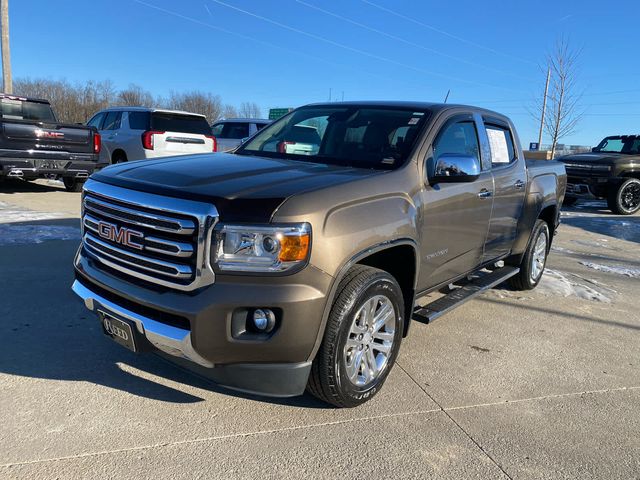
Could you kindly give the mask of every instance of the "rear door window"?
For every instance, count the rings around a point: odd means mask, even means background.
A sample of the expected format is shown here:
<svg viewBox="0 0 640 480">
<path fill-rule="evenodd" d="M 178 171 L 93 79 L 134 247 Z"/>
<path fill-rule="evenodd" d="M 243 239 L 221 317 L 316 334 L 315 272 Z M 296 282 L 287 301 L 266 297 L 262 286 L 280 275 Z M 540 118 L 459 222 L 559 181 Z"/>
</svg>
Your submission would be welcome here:
<svg viewBox="0 0 640 480">
<path fill-rule="evenodd" d="M 214 125 L 212 129 L 213 134 L 216 138 L 225 139 L 241 139 L 245 138 L 249 136 L 249 123 L 239 122 L 222 122 Z"/>
<path fill-rule="evenodd" d="M 511 133 L 508 128 L 496 125 L 486 124 L 486 130 L 489 142 L 491 153 L 492 167 L 495 168 L 511 164 L 516 160 L 515 149 Z"/>
<path fill-rule="evenodd" d="M 156 131 L 198 134 L 205 135 L 211 135 L 211 129 L 205 117 L 194 115 L 189 115 L 160 112 L 153 112 L 151 116 L 151 124 L 150 128 Z"/>
<path fill-rule="evenodd" d="M 102 130 L 116 130 L 120 128 L 121 118 L 122 112 L 118 111 L 111 111 L 113 112 L 108 112 L 105 118 L 103 125 Z"/>
</svg>

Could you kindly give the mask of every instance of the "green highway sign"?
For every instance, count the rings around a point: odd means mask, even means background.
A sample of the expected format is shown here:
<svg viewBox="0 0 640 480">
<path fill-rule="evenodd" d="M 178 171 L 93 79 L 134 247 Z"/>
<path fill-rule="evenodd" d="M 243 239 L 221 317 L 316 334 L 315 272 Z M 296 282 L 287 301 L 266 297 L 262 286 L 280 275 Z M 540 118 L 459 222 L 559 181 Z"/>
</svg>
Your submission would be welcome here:
<svg viewBox="0 0 640 480">
<path fill-rule="evenodd" d="M 268 118 L 271 120 L 275 120 L 285 115 L 294 109 L 292 108 L 273 108 L 269 110 L 269 114 Z"/>
</svg>

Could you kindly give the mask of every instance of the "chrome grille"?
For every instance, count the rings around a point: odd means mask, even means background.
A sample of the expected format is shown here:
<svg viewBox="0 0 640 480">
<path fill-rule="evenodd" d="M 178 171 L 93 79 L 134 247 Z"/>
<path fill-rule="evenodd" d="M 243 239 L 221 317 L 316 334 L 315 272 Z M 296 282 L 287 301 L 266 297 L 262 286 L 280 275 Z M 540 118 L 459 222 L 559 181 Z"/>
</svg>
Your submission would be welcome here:
<svg viewBox="0 0 640 480">
<path fill-rule="evenodd" d="M 210 265 L 210 243 L 213 228 L 219 216 L 214 206 L 208 204 L 134 191 L 90 180 L 84 186 L 82 206 L 83 251 L 89 256 L 124 277 L 133 277 L 165 286 L 182 290 L 191 290 L 214 282 L 214 275 Z M 130 233 L 134 241 L 127 240 Z"/>
</svg>

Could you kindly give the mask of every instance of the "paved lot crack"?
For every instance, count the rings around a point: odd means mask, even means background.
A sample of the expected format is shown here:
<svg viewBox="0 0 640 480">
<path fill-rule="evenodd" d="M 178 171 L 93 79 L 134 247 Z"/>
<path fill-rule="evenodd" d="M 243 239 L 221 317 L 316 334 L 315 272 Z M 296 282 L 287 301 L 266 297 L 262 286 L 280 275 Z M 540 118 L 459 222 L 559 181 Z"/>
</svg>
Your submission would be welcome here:
<svg viewBox="0 0 640 480">
<path fill-rule="evenodd" d="M 451 416 L 429 392 L 418 382 L 396 361 L 396 364 L 413 382 L 423 393 L 439 407 L 441 412 L 445 414 L 454 425 L 490 460 L 503 474 L 506 477 L 510 480 L 512 480 L 512 478 L 505 470 L 480 444 Z"/>
</svg>

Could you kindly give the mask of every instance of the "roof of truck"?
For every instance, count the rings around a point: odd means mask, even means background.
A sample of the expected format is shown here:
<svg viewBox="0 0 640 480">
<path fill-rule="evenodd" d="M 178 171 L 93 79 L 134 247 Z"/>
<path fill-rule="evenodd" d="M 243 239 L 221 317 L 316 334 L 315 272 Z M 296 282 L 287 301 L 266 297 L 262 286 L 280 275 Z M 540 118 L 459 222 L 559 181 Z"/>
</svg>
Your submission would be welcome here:
<svg viewBox="0 0 640 480">
<path fill-rule="evenodd" d="M 206 117 L 204 115 L 197 113 L 179 110 L 175 110 L 159 108 L 147 107 L 125 106 L 112 106 L 99 111 L 130 111 L 153 112 L 167 113 L 178 114 L 195 116 Z"/>
<path fill-rule="evenodd" d="M 481 107 L 469 105 L 429 102 L 397 101 L 350 101 L 346 102 L 317 103 L 310 105 L 314 106 L 321 106 L 326 107 L 339 105 L 350 106 L 383 107 L 391 108 L 395 107 L 397 108 L 423 110 L 429 110 L 436 112 L 457 108 L 461 108 L 470 110 L 481 111 L 505 117 L 506 115 L 490 110 Z"/>
<path fill-rule="evenodd" d="M 5 98 L 11 100 L 27 101 L 41 103 L 50 104 L 49 100 L 44 99 L 28 97 L 23 96 L 4 93 L 0 93 L 0 98 Z"/>
</svg>

